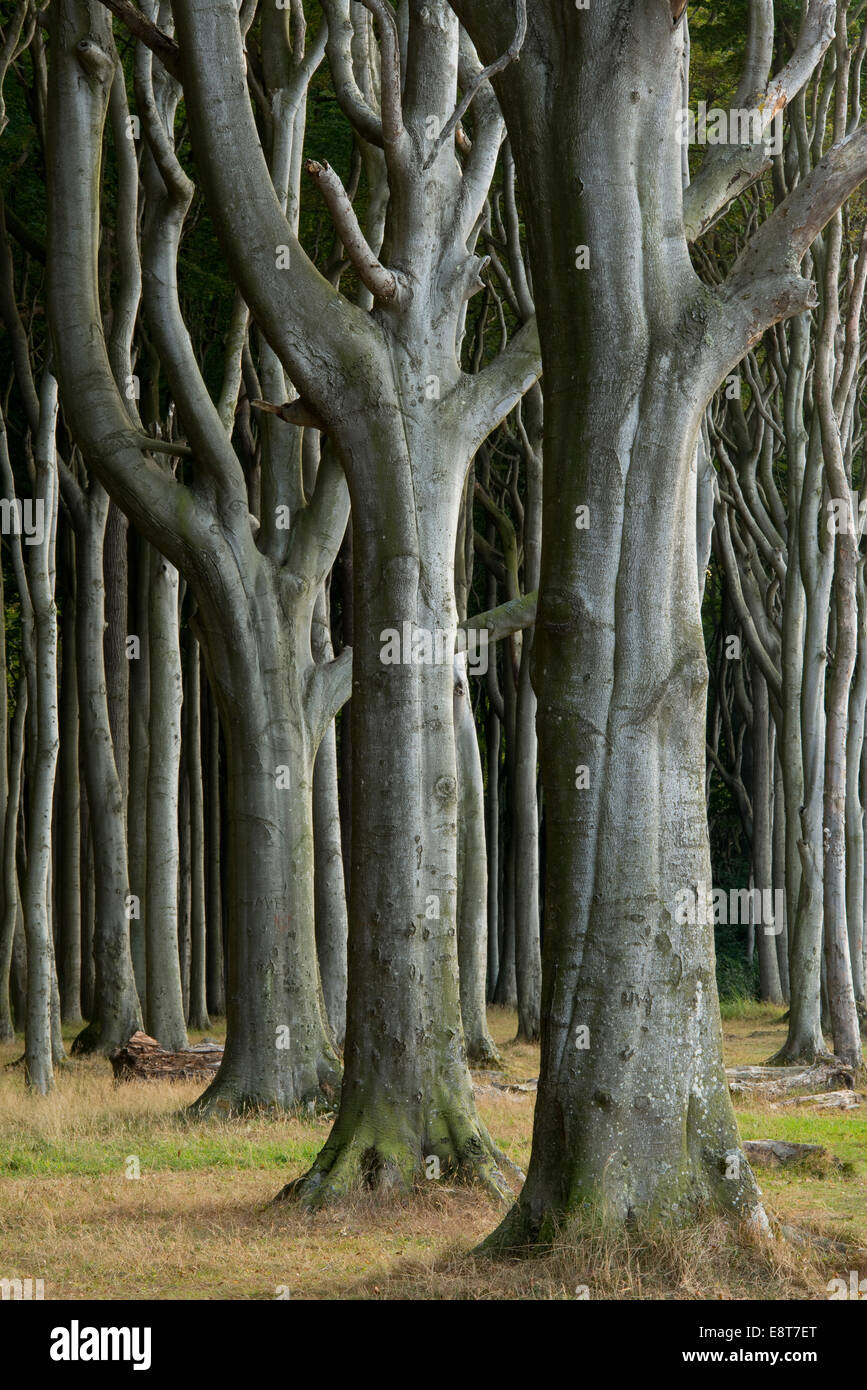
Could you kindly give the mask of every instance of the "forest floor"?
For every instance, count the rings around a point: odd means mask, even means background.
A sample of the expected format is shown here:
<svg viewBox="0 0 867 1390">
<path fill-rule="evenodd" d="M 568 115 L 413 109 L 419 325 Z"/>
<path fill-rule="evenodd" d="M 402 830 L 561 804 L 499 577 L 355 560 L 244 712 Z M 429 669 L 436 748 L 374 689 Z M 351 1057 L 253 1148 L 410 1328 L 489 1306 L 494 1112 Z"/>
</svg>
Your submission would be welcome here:
<svg viewBox="0 0 867 1390">
<path fill-rule="evenodd" d="M 771 1215 L 825 1239 L 818 1247 L 755 1239 L 714 1219 L 687 1233 L 582 1233 L 543 1258 L 499 1264 L 470 1253 L 496 1223 L 497 1214 L 483 1193 L 432 1182 L 409 1198 L 366 1198 L 311 1217 L 289 1204 L 270 1205 L 279 1188 L 309 1165 L 328 1133 L 329 1118 L 261 1118 L 188 1124 L 177 1113 L 203 1089 L 192 1081 L 115 1085 L 105 1059 L 73 1060 L 64 1066 L 50 1098 L 25 1097 L 21 1069 L 7 1067 L 21 1052 L 21 1043 L 0 1048 L 0 1278 L 43 1278 L 46 1299 L 271 1299 L 279 1298 L 550 1299 L 596 1298 L 757 1299 L 828 1298 L 827 1281 L 855 1270 L 867 1277 L 867 1100 L 859 1110 L 822 1112 L 798 1105 L 775 1111 L 760 1102 L 736 1103 L 743 1138 L 823 1143 L 838 1163 L 760 1172 L 760 1183 Z M 533 1092 L 498 1090 L 479 1073 L 477 1104 L 490 1133 L 515 1162 L 526 1169 L 531 1144 Z M 724 1029 L 727 1064 L 761 1063 L 775 1051 L 786 1035 L 779 1009 L 750 1004 L 725 1011 Z M 514 1042 L 515 1012 L 494 1008 L 489 1016 L 508 1082 L 525 1083 L 538 1075 L 538 1048 Z M 206 1036 L 223 1036 L 218 1022 Z"/>
</svg>

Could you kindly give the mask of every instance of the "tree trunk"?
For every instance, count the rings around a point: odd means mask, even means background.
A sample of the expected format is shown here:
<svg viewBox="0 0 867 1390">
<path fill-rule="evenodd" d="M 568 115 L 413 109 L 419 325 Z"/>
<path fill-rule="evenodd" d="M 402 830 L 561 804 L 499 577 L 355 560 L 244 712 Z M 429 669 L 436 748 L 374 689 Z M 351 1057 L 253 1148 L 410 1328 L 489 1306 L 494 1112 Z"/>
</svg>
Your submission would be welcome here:
<svg viewBox="0 0 867 1390">
<path fill-rule="evenodd" d="M 103 544 L 109 497 L 94 480 L 86 503 L 86 519 L 78 534 L 77 663 L 81 733 L 80 757 L 87 792 L 89 839 L 92 851 L 94 996 L 88 1024 L 72 1045 L 75 1053 L 98 1051 L 108 1055 L 141 1026 L 141 1011 L 135 986 L 129 940 L 129 912 L 136 910 L 129 900 L 126 829 L 122 789 L 115 762 L 109 715 L 104 653 L 105 585 L 103 570 Z"/>
<path fill-rule="evenodd" d="M 260 576 L 231 632 L 218 627 L 214 604 L 199 607 L 197 631 L 219 706 L 226 746 L 228 783 L 228 905 L 230 926 L 227 971 L 227 1034 L 225 1054 L 218 1076 L 192 1109 L 198 1114 L 229 1114 L 262 1107 L 285 1109 L 312 1102 L 332 1104 L 340 1082 L 340 1065 L 331 1041 L 317 964 L 314 907 L 313 770 L 315 745 L 300 714 L 304 698 L 298 682 L 301 665 L 296 648 L 303 625 L 283 603 L 278 586 L 283 582 L 267 561 L 261 559 Z"/>
<path fill-rule="evenodd" d="M 79 755 L 79 716 L 77 671 L 75 541 L 73 529 L 64 525 L 63 532 L 66 587 L 62 618 L 62 661 L 60 707 L 59 799 L 58 830 L 59 977 L 62 1020 L 78 1029 L 81 1025 L 81 793 Z"/>
<path fill-rule="evenodd" d="M 770 721 L 770 712 L 767 684 L 757 667 L 753 672 L 753 798 L 753 835 L 752 854 L 754 887 L 762 894 L 762 903 L 773 902 L 773 843 L 772 839 L 773 811 L 774 731 Z M 776 931 L 783 923 L 767 920 L 767 914 L 762 912 L 756 925 L 760 976 L 760 996 L 762 1000 L 776 1004 L 783 1003 L 776 947 Z"/>
<path fill-rule="evenodd" d="M 487 998 L 494 999 L 500 967 L 499 946 L 499 890 L 500 868 L 499 854 L 500 844 L 499 785 L 501 724 L 493 705 L 489 701 L 485 730 L 487 763 L 486 819 L 487 883 Z"/>
<path fill-rule="evenodd" d="M 457 935 L 461 1012 L 468 1059 L 474 1066 L 498 1067 L 502 1062 L 488 1030 L 486 1009 L 487 955 L 487 922 L 488 898 L 484 787 L 477 735 L 466 668 L 466 654 L 460 653 L 455 656 L 453 711 L 456 747 L 457 793 Z"/>
<path fill-rule="evenodd" d="M 209 684 L 205 682 L 202 688 L 202 701 L 206 716 L 207 735 L 206 782 L 206 929 L 207 1007 L 210 1015 L 224 1016 L 226 1011 L 224 968 L 222 889 L 221 880 L 221 813 L 220 778 L 221 756 L 219 718 L 215 699 Z"/>
<path fill-rule="evenodd" d="M 32 629 L 24 641 L 31 718 L 35 744 L 28 807 L 27 846 L 27 869 L 22 897 L 28 957 L 27 1008 L 25 1035 L 25 1076 L 28 1087 L 44 1095 L 53 1088 L 59 1018 L 51 923 L 51 868 L 53 803 L 59 740 L 57 645 L 57 615 L 55 601 L 55 550 L 58 487 L 55 454 L 55 426 L 57 411 L 57 387 L 47 373 L 40 400 L 40 425 L 36 448 L 36 495 L 44 507 L 42 539 L 30 549 L 27 579 Z M 21 593 L 22 608 L 28 601 Z"/>
<path fill-rule="evenodd" d="M 184 698 L 184 760 L 188 789 L 190 840 L 190 913 L 191 953 L 188 1024 L 191 1029 L 206 1030 L 210 1027 L 207 1006 L 207 943 L 205 875 L 204 794 L 203 782 L 200 671 L 200 658 L 198 642 L 188 628 L 187 639 L 186 691 Z"/>
<path fill-rule="evenodd" d="M 144 901 L 147 866 L 147 816 L 141 812 L 147 805 L 147 788 L 149 761 L 150 651 L 148 619 L 149 590 L 154 561 L 154 550 L 142 536 L 135 536 L 133 540 L 135 560 L 134 617 L 135 631 L 129 635 L 137 644 L 131 649 L 130 698 L 130 755 L 129 800 L 138 813 L 128 818 L 129 890 L 140 902 Z M 145 920 L 140 911 L 130 919 L 130 946 L 136 985 L 143 1015 L 147 1014 L 147 988 Z"/>
<path fill-rule="evenodd" d="M 313 781 L 314 869 L 314 888 L 317 953 L 328 1020 L 337 1048 L 342 1048 L 345 1035 L 347 976 L 347 941 L 348 925 L 338 790 L 336 733 L 333 720 L 325 733 L 316 756 Z M 317 598 L 314 620 L 314 655 L 319 662 L 333 660 L 327 599 L 323 590 Z"/>
<path fill-rule="evenodd" d="M 711 924 L 678 921 L 678 895 L 702 893 L 712 881 L 704 797 L 706 669 L 697 580 L 695 451 L 705 405 L 717 383 L 716 340 L 705 290 L 694 275 L 677 214 L 682 202 L 680 158 L 672 132 L 680 99 L 683 40 L 666 5 L 598 6 L 568 22 L 557 5 L 538 6 L 520 58 L 500 78 L 500 91 L 523 186 L 544 367 L 545 465 L 542 578 L 536 632 L 536 690 L 546 821 L 545 949 L 541 1065 L 530 1171 L 518 1202 L 489 1243 L 507 1249 L 551 1238 L 567 1217 L 594 1208 L 621 1222 L 646 1213 L 683 1221 L 706 1201 L 764 1222 L 755 1182 L 741 1148 L 724 1074 Z M 548 74 L 569 70 L 571 81 L 556 87 Z M 632 100 L 611 101 L 611 90 L 632 92 Z"/>
<path fill-rule="evenodd" d="M 3 836 L 3 920 L 0 935 L 0 1041 L 11 1041 L 15 1035 L 15 1021 L 21 1017 L 20 1004 L 13 1012 L 13 997 L 15 942 L 20 912 L 20 897 L 16 857 L 19 811 L 23 770 L 27 701 L 26 677 L 21 675 L 16 688 L 15 709 L 9 732 L 8 789 L 5 805 Z"/>
<path fill-rule="evenodd" d="M 149 730 L 150 751 L 147 790 L 147 865 L 144 907 L 147 960 L 147 1031 L 168 1051 L 183 1051 L 188 1045 L 183 1005 L 178 936 L 179 830 L 178 815 L 182 689 L 178 619 L 179 581 L 177 570 L 161 556 L 157 556 L 151 574 L 149 604 L 150 689 Z"/>
<path fill-rule="evenodd" d="M 332 1132 L 310 1171 L 288 1189 L 311 1205 L 342 1196 L 362 1181 L 370 1186 L 407 1187 L 435 1158 L 439 1171 L 477 1178 L 496 1194 L 504 1189 L 496 1151 L 476 1114 L 461 1019 L 457 942 L 457 775 L 453 714 L 453 661 L 457 618 L 454 593 L 454 558 L 464 468 L 455 468 L 456 449 L 443 469 L 431 465 L 449 443 L 406 416 L 398 438 L 390 431 L 355 446 L 387 461 L 392 511 L 387 527 L 371 508 L 354 511 L 353 807 L 347 1026 L 340 1110 Z M 435 639 L 438 632 L 445 636 L 437 653 Z"/>
<path fill-rule="evenodd" d="M 784 909 L 783 922 L 777 924 L 776 944 L 779 976 L 783 1001 L 788 1003 L 790 995 L 788 952 L 788 904 L 786 876 L 786 842 L 787 836 L 783 781 L 780 761 L 778 755 L 775 759 L 774 821 L 773 832 L 773 888 L 783 894 Z"/>
</svg>

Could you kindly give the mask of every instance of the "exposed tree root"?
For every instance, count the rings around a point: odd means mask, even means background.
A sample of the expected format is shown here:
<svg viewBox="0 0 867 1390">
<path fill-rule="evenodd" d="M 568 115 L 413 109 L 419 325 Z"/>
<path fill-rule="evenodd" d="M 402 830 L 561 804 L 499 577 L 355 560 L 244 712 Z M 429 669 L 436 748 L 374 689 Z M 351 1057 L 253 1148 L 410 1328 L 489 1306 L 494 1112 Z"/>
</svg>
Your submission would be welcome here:
<svg viewBox="0 0 867 1390">
<path fill-rule="evenodd" d="M 319 1082 L 303 1090 L 290 1088 L 268 1090 L 251 1086 L 245 1086 L 231 1078 L 218 1075 L 201 1096 L 184 1110 L 183 1114 L 190 1120 L 224 1119 L 245 1117 L 253 1113 L 260 1114 L 309 1116 L 318 1113 L 334 1113 L 340 1094 L 340 1072 L 324 1067 L 324 1073 Z"/>
<path fill-rule="evenodd" d="M 429 1123 L 423 1138 L 406 1132 L 406 1125 L 387 1123 L 384 1115 L 374 1113 L 368 1118 L 360 1115 L 338 1119 L 327 1142 L 309 1171 L 280 1190 L 274 1201 L 294 1200 L 312 1211 L 363 1190 L 410 1192 L 417 1182 L 445 1180 L 481 1186 L 500 1207 L 510 1202 L 512 1195 L 503 1170 L 522 1182 L 524 1174 L 496 1147 L 481 1122 L 462 1112 L 446 1116 L 440 1111 L 435 1124 Z"/>
<path fill-rule="evenodd" d="M 470 1067 L 477 1070 L 500 1070 L 503 1064 L 502 1059 L 492 1039 L 486 1035 L 482 1035 L 471 1042 L 467 1041 L 467 1057 Z"/>
<path fill-rule="evenodd" d="M 772 1066 L 787 1066 L 797 1064 L 815 1065 L 820 1064 L 840 1064 L 840 1060 L 822 1044 L 821 1046 L 810 1044 L 802 1046 L 789 1045 L 788 1039 L 781 1048 L 766 1061 L 765 1065 Z"/>
</svg>

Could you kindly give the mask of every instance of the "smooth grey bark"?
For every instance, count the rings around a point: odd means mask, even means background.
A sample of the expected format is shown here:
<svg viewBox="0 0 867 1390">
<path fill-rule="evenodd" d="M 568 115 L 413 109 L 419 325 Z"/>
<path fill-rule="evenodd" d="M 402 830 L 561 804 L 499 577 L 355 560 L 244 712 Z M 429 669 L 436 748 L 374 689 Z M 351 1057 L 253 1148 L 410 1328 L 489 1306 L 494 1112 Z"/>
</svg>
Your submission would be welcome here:
<svg viewBox="0 0 867 1390">
<path fill-rule="evenodd" d="M 537 792 L 538 750 L 536 727 L 537 702 L 532 682 L 532 668 L 535 631 L 531 626 L 517 641 L 521 641 L 516 697 L 513 817 L 515 844 L 515 944 L 519 1039 L 536 1042 L 540 1033 L 541 987 L 541 962 L 539 892 L 539 809 Z M 528 400 L 528 435 L 524 451 L 527 474 L 527 494 L 523 531 L 524 563 L 523 587 L 528 593 L 538 589 L 541 559 L 542 501 L 542 457 L 542 409 L 540 388 L 535 387 Z"/>
<path fill-rule="evenodd" d="M 11 1041 L 15 1034 L 15 1023 L 21 1019 L 21 986 L 27 978 L 16 980 L 16 974 L 26 976 L 21 967 L 26 963 L 18 959 L 19 972 L 15 970 L 15 944 L 21 910 L 16 855 L 19 811 L 23 771 L 27 702 L 26 677 L 21 673 L 16 688 L 14 713 L 9 729 L 8 787 L 4 810 L 3 841 L 3 919 L 0 934 L 0 1041 Z M 13 992 L 17 983 L 19 997 L 18 1006 L 13 1008 Z"/>
<path fill-rule="evenodd" d="M 487 996 L 493 1000 L 500 969 L 498 891 L 500 875 L 499 852 L 499 784 L 501 728 L 496 711 L 489 699 L 487 706 L 487 715 L 485 729 L 485 742 L 487 758 L 486 819 L 487 876 L 488 887 L 487 904 Z"/>
<path fill-rule="evenodd" d="M 105 633 L 104 637 L 107 698 L 112 744 L 121 787 L 125 814 L 129 788 L 130 737 L 130 664 L 127 652 L 128 618 L 128 567 L 127 548 L 128 520 L 113 502 L 109 507 L 106 524 L 103 557 L 105 584 Z M 133 144 L 127 138 L 126 145 Z"/>
<path fill-rule="evenodd" d="M 27 867 L 22 896 L 28 963 L 25 1039 L 25 1080 L 30 1089 L 46 1095 L 54 1086 L 54 1062 L 64 1054 L 59 1039 L 59 1009 L 53 951 L 50 889 L 53 803 L 59 740 L 57 649 L 57 616 L 54 592 L 58 489 L 55 441 L 57 410 L 57 384 L 46 370 L 40 395 L 40 424 L 35 446 L 35 500 L 45 508 L 42 539 L 29 550 L 26 581 L 23 576 L 20 540 L 16 536 L 22 610 L 24 658 L 29 689 L 28 705 L 35 742 L 29 790 L 27 833 Z"/>
<path fill-rule="evenodd" d="M 65 1023 L 81 1027 L 81 775 L 79 761 L 79 716 L 77 671 L 75 545 L 74 530 L 64 525 L 62 536 L 65 583 L 61 636 L 60 744 L 58 774 L 57 859 L 58 941 L 57 945 L 62 1018 Z"/>
<path fill-rule="evenodd" d="M 154 550 L 142 536 L 135 536 L 132 543 L 135 548 L 134 585 L 134 631 L 128 635 L 135 640 L 130 650 L 130 718 L 129 806 L 134 810 L 128 817 L 127 833 L 130 893 L 139 900 L 137 909 L 130 919 L 130 947 L 136 986 L 143 1015 L 147 1013 L 147 989 L 145 923 L 140 907 L 144 894 L 147 859 L 147 784 L 150 753 L 148 732 L 150 699 L 150 649 L 148 619 L 148 593 L 154 558 Z"/>
<path fill-rule="evenodd" d="M 762 902 L 773 902 L 773 819 L 775 740 L 768 697 L 767 685 L 760 671 L 754 670 L 752 674 L 753 706 L 752 738 L 753 746 L 753 839 L 752 844 L 753 886 L 765 895 Z M 775 1004 L 783 1003 L 775 936 L 777 921 L 767 921 L 764 912 L 756 926 L 760 981 L 760 998 Z"/>
<path fill-rule="evenodd" d="M 701 285 L 691 267 L 682 221 L 681 156 L 672 132 L 681 98 L 683 34 L 666 3 L 599 6 L 569 15 L 548 0 L 534 6 L 521 56 L 496 80 L 522 182 L 544 363 L 545 479 L 542 574 L 536 636 L 540 745 L 546 813 L 546 909 L 542 1056 L 531 1165 L 520 1199 L 490 1243 L 511 1249 L 553 1237 L 563 1219 L 591 1206 L 622 1222 L 642 1212 L 684 1221 L 705 1201 L 763 1223 L 759 1193 L 742 1151 L 724 1077 L 711 929 L 677 922 L 673 894 L 711 881 L 703 787 L 706 666 L 698 600 L 694 458 L 704 409 L 715 387 L 743 353 L 756 324 L 803 306 L 807 286 L 784 276 L 774 282 L 775 305 L 750 267 L 771 250 L 768 226 L 720 292 Z M 507 23 L 490 0 L 454 1 L 486 59 L 503 50 Z M 590 271 L 577 268 L 576 247 L 589 247 Z M 579 506 L 589 506 L 590 528 L 576 527 Z M 589 770 L 589 787 L 581 790 L 580 768 Z"/>
<path fill-rule="evenodd" d="M 865 1005 L 864 941 L 865 876 L 864 871 L 865 849 L 864 824 L 864 811 L 861 799 L 861 779 L 867 706 L 867 589 L 864 584 L 863 567 L 859 566 L 857 578 L 857 661 L 855 679 L 850 693 L 846 745 L 845 841 L 846 893 L 846 910 L 853 988 L 856 1001 L 863 1009 Z"/>
<path fill-rule="evenodd" d="M 123 794 L 115 760 L 109 713 L 104 647 L 106 590 L 103 566 L 103 545 L 110 500 L 101 485 L 93 479 L 86 493 L 65 469 L 60 482 L 76 529 L 78 574 L 76 606 L 76 668 L 81 736 L 79 758 L 88 800 L 87 824 L 92 862 L 93 927 L 92 948 L 94 983 L 88 1026 L 74 1039 L 73 1052 L 111 1052 L 123 1044 L 143 1024 L 134 978 L 129 939 L 130 890 Z"/>
<path fill-rule="evenodd" d="M 152 567 L 149 589 L 149 653 L 150 675 L 149 731 L 150 752 L 147 787 L 147 864 L 143 905 L 147 951 L 147 1031 L 168 1051 L 180 1051 L 188 1046 L 184 1010 L 178 946 L 179 832 L 178 825 L 182 692 L 179 627 L 179 578 L 176 568 L 160 555 Z"/>
<path fill-rule="evenodd" d="M 788 1002 L 790 997 L 788 949 L 788 905 L 786 897 L 786 817 L 783 781 L 779 755 L 775 759 L 775 769 L 773 843 L 773 889 L 783 894 L 784 910 L 782 923 L 777 922 L 776 949 L 781 992 L 784 1002 Z"/>
<path fill-rule="evenodd" d="M 316 945 L 327 1016 L 336 1045 L 340 1049 L 344 1042 L 346 1015 L 348 922 L 338 794 L 336 733 L 333 720 L 325 732 L 316 755 L 313 780 L 314 886 Z M 327 597 L 322 589 L 317 599 L 313 622 L 313 649 L 318 662 L 333 660 Z"/>
<path fill-rule="evenodd" d="M 217 708 L 210 686 L 205 682 L 202 688 L 202 705 L 207 733 L 206 786 L 206 940 L 207 1006 L 209 1014 L 223 1016 L 226 1008 L 225 999 L 220 831 L 221 823 L 220 770 L 221 765 L 219 719 Z"/>
<path fill-rule="evenodd" d="M 313 756 L 324 729 L 345 695 L 341 684 L 349 661 L 318 669 L 310 659 L 311 603 L 333 560 L 347 520 L 346 488 L 339 469 L 326 468 L 309 501 L 292 490 L 292 526 L 280 529 L 280 490 L 263 508 L 254 540 L 244 476 L 220 415 L 205 388 L 177 302 L 175 269 L 178 240 L 192 190 L 172 151 L 171 125 L 178 92 L 159 84 L 139 55 L 137 96 L 150 148 L 142 167 L 148 195 L 143 232 L 144 302 L 153 339 L 196 457 L 191 484 L 174 478 L 152 460 L 162 441 L 145 439 L 127 415 L 106 359 L 92 269 L 91 230 L 98 220 L 97 180 L 80 180 L 58 147 L 72 143 L 89 169 L 98 168 L 107 97 L 117 67 L 109 19 L 97 4 L 66 0 L 53 11 L 53 61 L 49 76 L 49 149 L 53 172 L 49 216 L 49 313 L 68 422 L 117 501 L 173 566 L 182 568 L 198 604 L 197 630 L 226 735 L 229 834 L 227 888 L 229 932 L 227 1043 L 220 1073 L 197 1105 L 197 1113 L 230 1112 L 260 1105 L 288 1106 L 334 1092 L 340 1070 L 328 1035 L 315 956 L 311 793 Z"/>
<path fill-rule="evenodd" d="M 10 895 L 6 874 L 0 875 L 0 1043 L 14 1039 L 14 1028 L 11 1006 L 10 983 L 15 920 L 9 904 L 17 902 L 17 884 Z M 7 681 L 5 598 L 2 570 L 0 566 L 0 679 L 2 683 L 0 690 L 0 796 L 2 800 L 4 824 L 10 791 L 9 785 L 11 744 L 11 723 L 9 713 L 9 695 Z M 0 411 L 0 432 L 4 436 L 0 447 L 6 450 L 5 421 Z M 0 839 L 0 847 L 5 843 L 5 824 Z"/>
<path fill-rule="evenodd" d="M 191 947 L 188 1022 L 190 1029 L 205 1030 L 210 1026 L 207 1007 L 207 928 L 206 923 L 204 794 L 202 752 L 200 658 L 198 642 L 187 628 L 186 640 L 185 687 L 183 710 L 184 728 L 183 739 L 184 774 L 187 784 L 190 873 L 190 929 Z"/>
<path fill-rule="evenodd" d="M 823 849 L 824 958 L 834 1053 L 857 1070 L 863 1066 L 863 1054 L 853 981 L 846 902 L 846 807 L 848 710 L 858 648 L 857 573 L 860 562 L 854 517 L 849 525 L 840 527 L 835 538 L 833 595 L 834 619 L 833 663 L 826 687 L 827 731 L 825 745 L 823 807 Z M 843 214 L 835 214 L 826 236 L 824 313 L 818 340 L 815 371 L 816 401 L 828 488 L 832 498 L 847 499 L 846 515 L 850 513 L 851 476 L 844 459 L 840 414 L 835 389 L 837 361 L 835 342 L 840 322 L 838 285 L 843 234 Z M 847 40 L 844 24 L 837 36 L 837 66 L 847 61 Z M 860 301 L 856 307 L 856 317 L 860 317 Z M 845 91 L 841 119 L 845 116 Z"/>
<path fill-rule="evenodd" d="M 468 1060 L 476 1066 L 491 1067 L 500 1065 L 500 1058 L 489 1032 L 486 1013 L 488 892 L 484 785 L 465 654 L 457 653 L 454 659 L 454 717 L 457 787 L 457 938 L 461 1013 Z"/>
<path fill-rule="evenodd" d="M 352 96 L 378 130 L 388 164 L 391 194 L 385 243 L 396 263 L 393 271 L 360 257 L 354 265 L 378 299 L 370 316 L 329 290 L 297 245 L 264 168 L 245 87 L 242 47 L 233 3 L 186 0 L 173 8 L 185 59 L 184 90 L 193 141 L 214 222 L 245 297 L 303 400 L 327 424 L 353 494 L 354 630 L 352 689 L 353 791 L 347 1035 L 340 1111 L 327 1145 L 294 1191 L 311 1203 L 338 1196 L 359 1181 L 406 1184 L 423 1170 L 426 1153 L 501 1190 L 493 1147 L 475 1113 L 460 1020 L 456 941 L 456 777 L 452 703 L 452 662 L 455 630 L 454 557 L 461 488 L 469 460 L 492 427 L 511 409 L 539 372 L 534 330 L 520 332 L 496 362 L 472 379 L 462 374 L 457 358 L 467 298 L 478 279 L 478 261 L 468 247 L 493 170 L 502 129 L 493 115 L 479 129 L 469 172 L 463 177 L 450 149 L 431 150 L 427 168 L 418 157 L 431 113 L 447 120 L 457 99 L 458 25 L 441 1 L 412 7 L 404 81 L 394 17 L 381 6 L 381 116 Z M 446 635 L 442 660 L 428 664 L 383 664 L 383 633 L 403 624 Z M 290 252 L 289 274 L 276 268 L 273 247 L 285 244 Z M 350 257 L 358 228 L 338 223 Z"/>
</svg>

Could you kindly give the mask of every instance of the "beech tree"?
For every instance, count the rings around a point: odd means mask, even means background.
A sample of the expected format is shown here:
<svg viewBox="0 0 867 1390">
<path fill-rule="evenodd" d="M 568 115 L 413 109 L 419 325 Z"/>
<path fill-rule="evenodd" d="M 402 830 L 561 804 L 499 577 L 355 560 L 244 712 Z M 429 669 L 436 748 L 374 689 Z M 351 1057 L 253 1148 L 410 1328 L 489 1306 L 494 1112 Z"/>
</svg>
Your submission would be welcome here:
<svg viewBox="0 0 867 1390">
<path fill-rule="evenodd" d="M 93 247 L 99 220 L 98 178 L 80 178 L 79 167 L 99 171 L 104 123 L 117 63 L 109 13 L 99 4 L 77 2 L 52 7 L 47 158 L 50 164 L 48 229 L 49 313 L 66 422 L 96 475 L 147 538 L 186 579 L 197 602 L 196 626 L 222 719 L 228 763 L 228 886 L 229 944 L 226 1053 L 220 1072 L 197 1109 L 232 1112 L 253 1105 L 289 1106 L 333 1092 L 340 1070 L 328 1029 L 316 962 L 313 905 L 312 775 L 316 747 L 342 697 L 341 679 L 347 660 L 317 666 L 311 657 L 310 632 L 315 600 L 344 532 L 349 502 L 338 464 L 324 460 L 310 496 L 300 490 L 295 449 L 277 463 L 260 520 L 251 517 L 246 478 L 225 426 L 232 418 L 206 390 L 178 304 L 175 259 L 191 188 L 174 151 L 172 125 L 180 89 L 172 76 L 141 58 L 136 92 L 148 151 L 143 156 L 148 197 L 142 247 L 145 314 L 189 443 L 152 437 L 130 419 L 108 360 L 97 293 Z M 299 52 L 297 102 L 303 98 L 312 61 Z M 193 451 L 189 482 L 164 465 Z M 240 385 L 240 348 L 233 394 Z"/>
<path fill-rule="evenodd" d="M 480 261 L 473 248 L 502 137 L 502 122 L 488 89 L 479 104 L 471 150 L 461 164 L 454 143 L 459 66 L 467 83 L 478 79 L 478 64 L 446 3 L 407 4 L 402 31 L 385 0 L 366 4 L 378 27 L 381 76 L 378 110 L 363 96 L 352 67 L 353 23 L 348 4 L 326 4 L 329 58 L 342 107 L 365 140 L 383 149 L 390 189 L 384 241 L 385 263 L 372 254 L 334 171 L 318 162 L 307 167 L 332 213 L 349 259 L 375 299 L 372 313 L 363 312 L 324 281 L 307 258 L 281 208 L 258 139 L 247 86 L 241 30 L 235 0 L 173 5 L 187 112 L 201 181 L 230 266 L 257 322 L 299 393 L 302 411 L 327 430 L 346 475 L 353 502 L 354 598 L 352 672 L 353 809 L 347 1029 L 340 1111 L 331 1137 L 299 1190 L 308 1202 L 341 1193 L 364 1173 L 371 1181 L 404 1182 L 423 1170 L 425 1154 L 500 1188 L 493 1148 L 475 1113 L 460 1020 L 456 942 L 456 775 L 452 704 L 452 664 L 455 631 L 454 552 L 464 475 L 479 444 L 535 380 L 540 366 L 534 324 L 521 330 L 492 364 L 473 377 L 462 372 L 459 357 L 468 299 L 479 283 Z M 443 659 L 430 664 L 382 664 L 382 634 L 406 622 L 430 637 L 445 633 Z"/>
<path fill-rule="evenodd" d="M 716 147 L 684 193 L 683 150 L 675 135 L 684 92 L 685 4 L 679 0 L 574 9 L 542 0 L 531 8 L 520 56 L 495 78 L 522 184 L 544 366 L 545 426 L 543 553 L 536 643 L 540 747 L 548 833 L 541 1071 L 530 1169 L 521 1197 L 491 1242 L 511 1247 L 546 1238 L 567 1214 L 589 1203 L 623 1221 L 641 1211 L 683 1219 L 702 1199 L 762 1221 L 759 1193 L 740 1147 L 723 1071 L 710 928 L 675 923 L 672 892 L 711 881 L 704 798 L 704 710 L 707 676 L 696 579 L 696 449 L 704 410 L 713 392 L 768 325 L 815 304 L 815 288 L 799 269 L 814 239 L 867 172 L 867 137 L 861 128 L 841 136 L 752 235 L 721 286 L 703 285 L 690 263 L 689 244 L 769 162 L 763 145 Z M 801 90 L 833 38 L 836 5 L 814 0 L 805 7 L 801 34 L 791 60 L 768 82 L 774 36 L 772 6 L 752 3 L 745 66 L 735 105 L 761 111 L 763 127 Z M 485 62 L 507 52 L 515 36 L 515 13 L 491 0 L 453 0 Z"/>
</svg>

